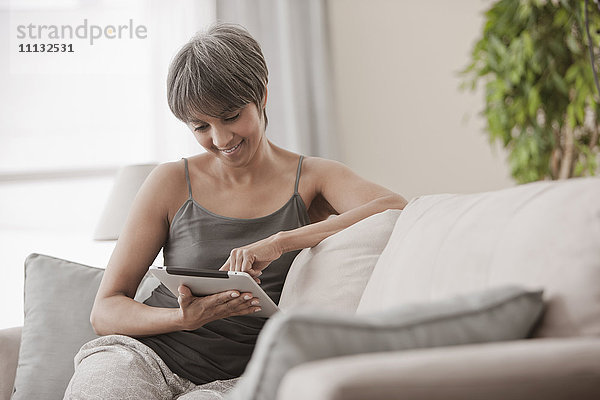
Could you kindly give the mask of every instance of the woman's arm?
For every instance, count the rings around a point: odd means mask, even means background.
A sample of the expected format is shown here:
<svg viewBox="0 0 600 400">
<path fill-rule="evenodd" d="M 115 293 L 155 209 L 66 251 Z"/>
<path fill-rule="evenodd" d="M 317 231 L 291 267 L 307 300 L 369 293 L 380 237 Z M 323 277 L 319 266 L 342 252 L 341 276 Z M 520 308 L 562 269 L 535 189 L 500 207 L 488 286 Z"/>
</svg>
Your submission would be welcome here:
<svg viewBox="0 0 600 400">
<path fill-rule="evenodd" d="M 315 246 L 328 237 L 370 216 L 389 209 L 403 209 L 407 202 L 401 195 L 393 194 L 375 199 L 363 205 L 342 213 L 334 218 L 330 218 L 326 220 L 312 224 L 290 231 L 279 232 L 274 239 L 282 254 L 286 252 L 302 249 Z"/>
<path fill-rule="evenodd" d="M 305 159 L 303 166 L 303 176 L 309 175 L 316 195 L 321 195 L 340 215 L 293 230 L 280 232 L 272 236 L 252 244 L 237 249 L 233 249 L 229 258 L 220 270 L 235 270 L 248 272 L 255 277 L 272 261 L 280 257 L 283 253 L 315 246 L 324 239 L 344 229 L 365 218 L 388 209 L 403 209 L 407 203 L 403 197 L 381 186 L 363 179 L 341 163 L 324 159 L 312 157 Z"/>
<path fill-rule="evenodd" d="M 402 196 L 370 181 L 363 179 L 342 163 L 320 158 L 312 157 L 305 160 L 305 171 L 311 175 L 315 186 L 315 192 L 323 197 L 339 214 L 336 218 L 331 218 L 290 231 L 282 232 L 276 235 L 275 241 L 281 247 L 282 252 L 286 252 L 315 246 L 324 239 L 370 216 L 388 209 L 403 209 L 407 202 Z"/>
<path fill-rule="evenodd" d="M 170 178 L 173 173 L 174 166 L 164 164 L 156 167 L 148 177 L 137 194 L 115 248 L 111 256 L 96 297 L 90 319 L 94 329 L 99 335 L 118 334 L 137 336 L 163 333 L 180 329 L 178 309 L 154 308 L 133 300 L 137 287 L 166 240 L 168 230 L 167 205 L 163 193 L 170 192 L 159 188 L 173 186 Z"/>
</svg>

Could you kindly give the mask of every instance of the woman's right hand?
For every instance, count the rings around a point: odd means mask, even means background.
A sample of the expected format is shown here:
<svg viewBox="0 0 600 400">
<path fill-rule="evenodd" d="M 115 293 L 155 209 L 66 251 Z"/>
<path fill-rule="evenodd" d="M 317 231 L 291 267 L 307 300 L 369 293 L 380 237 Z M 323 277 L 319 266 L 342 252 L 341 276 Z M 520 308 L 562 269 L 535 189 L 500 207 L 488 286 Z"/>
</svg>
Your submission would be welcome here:
<svg viewBox="0 0 600 400">
<path fill-rule="evenodd" d="M 199 328 L 205 324 L 212 321 L 233 316 L 247 315 L 261 310 L 258 298 L 253 297 L 252 293 L 246 292 L 241 293 L 235 290 L 226 291 L 212 295 L 200 297 L 195 297 L 187 286 L 180 285 L 178 289 L 179 293 L 178 302 L 180 306 L 182 326 L 182 330 L 194 330 Z"/>
</svg>

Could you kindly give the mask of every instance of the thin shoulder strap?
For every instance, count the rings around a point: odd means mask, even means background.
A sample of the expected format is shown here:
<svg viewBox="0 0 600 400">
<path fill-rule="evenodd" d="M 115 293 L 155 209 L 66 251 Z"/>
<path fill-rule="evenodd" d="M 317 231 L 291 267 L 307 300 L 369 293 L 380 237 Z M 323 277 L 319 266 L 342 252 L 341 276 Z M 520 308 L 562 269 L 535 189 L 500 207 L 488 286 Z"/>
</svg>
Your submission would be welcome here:
<svg viewBox="0 0 600 400">
<path fill-rule="evenodd" d="M 296 178 L 295 185 L 294 193 L 297 194 L 298 192 L 299 181 L 300 177 L 301 171 L 302 162 L 304 157 L 302 154 L 299 159 L 299 161 L 297 170 L 297 174 Z"/>
<path fill-rule="evenodd" d="M 189 197 L 190 198 L 192 198 L 192 191 L 190 177 L 189 175 L 188 162 L 187 158 L 183 158 L 185 165 L 185 174 L 188 187 Z"/>
</svg>

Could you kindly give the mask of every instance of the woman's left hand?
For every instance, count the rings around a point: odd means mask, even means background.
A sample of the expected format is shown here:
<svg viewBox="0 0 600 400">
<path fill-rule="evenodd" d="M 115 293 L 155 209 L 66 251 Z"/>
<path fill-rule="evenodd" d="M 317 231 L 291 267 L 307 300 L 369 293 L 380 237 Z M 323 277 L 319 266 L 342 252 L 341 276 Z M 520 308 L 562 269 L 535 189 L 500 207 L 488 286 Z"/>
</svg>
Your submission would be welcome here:
<svg viewBox="0 0 600 400">
<path fill-rule="evenodd" d="M 230 255 L 225 264 L 218 270 L 223 271 L 239 271 L 249 273 L 259 284 L 261 279 L 258 279 L 264 269 L 273 261 L 277 259 L 282 255 L 282 251 L 275 236 L 271 236 L 257 242 L 238 248 L 232 249 Z"/>
</svg>

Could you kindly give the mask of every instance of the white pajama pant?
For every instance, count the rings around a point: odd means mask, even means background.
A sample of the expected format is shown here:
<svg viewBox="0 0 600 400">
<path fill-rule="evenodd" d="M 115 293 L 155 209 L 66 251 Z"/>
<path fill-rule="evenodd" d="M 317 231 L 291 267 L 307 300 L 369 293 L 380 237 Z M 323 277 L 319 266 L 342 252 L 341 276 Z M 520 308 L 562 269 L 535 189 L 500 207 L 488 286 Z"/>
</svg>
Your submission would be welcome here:
<svg viewBox="0 0 600 400">
<path fill-rule="evenodd" d="M 63 400 L 105 400 L 110 399 L 135 400 L 139 399 L 152 400 L 221 400 L 226 392 L 232 389 L 239 378 L 212 382 L 202 385 L 196 385 L 189 380 L 178 376 L 169 369 L 164 362 L 152 349 L 140 342 L 130 337 L 121 335 L 108 335 L 93 340 L 83 345 L 75 357 L 75 372 L 66 390 Z"/>
</svg>

